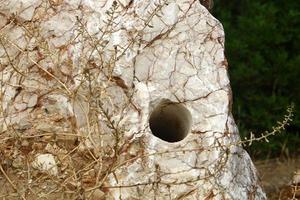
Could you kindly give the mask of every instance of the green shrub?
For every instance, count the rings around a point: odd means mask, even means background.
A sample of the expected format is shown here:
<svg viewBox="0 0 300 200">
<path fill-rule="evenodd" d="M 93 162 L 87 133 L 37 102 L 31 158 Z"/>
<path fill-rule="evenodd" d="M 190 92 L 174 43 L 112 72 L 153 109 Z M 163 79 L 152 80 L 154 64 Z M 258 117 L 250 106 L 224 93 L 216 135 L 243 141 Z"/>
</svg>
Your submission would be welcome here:
<svg viewBox="0 0 300 200">
<path fill-rule="evenodd" d="M 215 6 L 212 14 L 221 21 L 224 27 L 226 35 L 226 53 L 229 63 L 229 70 L 234 99 L 233 106 L 233 113 L 242 137 L 248 136 L 251 131 L 259 133 L 269 129 L 278 121 L 282 119 L 287 106 L 292 102 L 296 104 L 295 111 L 295 116 L 293 121 L 286 131 L 278 135 L 271 137 L 269 143 L 255 143 L 247 149 L 254 156 L 260 158 L 265 158 L 265 156 L 278 156 L 284 154 L 289 156 L 290 153 L 295 154 L 300 151 L 300 112 L 299 108 L 300 102 L 300 15 L 300 5 L 299 1 L 291 0 L 235 0 L 227 1 L 215 0 Z"/>
</svg>

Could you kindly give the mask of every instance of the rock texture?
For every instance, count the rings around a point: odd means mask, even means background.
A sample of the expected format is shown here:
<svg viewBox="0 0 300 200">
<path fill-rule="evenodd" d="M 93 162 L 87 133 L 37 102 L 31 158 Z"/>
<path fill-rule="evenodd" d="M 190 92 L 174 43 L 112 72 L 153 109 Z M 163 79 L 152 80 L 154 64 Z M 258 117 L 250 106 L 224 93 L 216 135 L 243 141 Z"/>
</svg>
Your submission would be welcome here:
<svg viewBox="0 0 300 200">
<path fill-rule="evenodd" d="M 20 154 L 26 148 L 26 155 L 34 157 L 43 153 L 52 154 L 60 165 L 55 170 L 56 175 L 75 195 L 82 195 L 82 190 L 95 196 L 95 190 L 107 199 L 241 199 L 267 199 L 260 186 L 255 169 L 249 156 L 241 146 L 237 128 L 231 113 L 231 93 L 227 71 L 228 67 L 224 52 L 224 32 L 222 26 L 199 1 L 191 0 L 182 1 L 142 0 L 120 0 L 116 1 L 72 0 L 20 0 L 22 1 L 0 1 L 0 38 L 1 110 L 0 127 L 2 137 L 16 135 L 31 144 L 25 147 L 13 146 Z M 151 132 L 148 121 L 151 113 L 163 98 L 181 104 L 190 112 L 192 119 L 190 130 L 187 136 L 179 142 L 169 143 L 154 136 Z M 76 163 L 75 152 L 92 160 L 90 163 Z M 68 171 L 70 168 L 83 177 L 89 177 L 93 180 L 87 183 Z M 7 145 L 9 140 L 2 140 L 0 144 Z"/>
</svg>

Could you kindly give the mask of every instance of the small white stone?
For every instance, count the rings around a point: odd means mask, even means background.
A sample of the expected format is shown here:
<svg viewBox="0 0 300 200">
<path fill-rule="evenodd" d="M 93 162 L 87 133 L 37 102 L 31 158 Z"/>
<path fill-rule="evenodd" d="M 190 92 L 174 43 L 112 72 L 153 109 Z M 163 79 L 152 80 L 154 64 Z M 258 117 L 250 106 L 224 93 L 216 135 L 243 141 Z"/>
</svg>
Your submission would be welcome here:
<svg viewBox="0 0 300 200">
<path fill-rule="evenodd" d="M 295 173 L 293 177 L 293 183 L 295 184 L 299 184 L 300 182 L 300 169 L 298 169 Z"/>
<path fill-rule="evenodd" d="M 23 103 L 18 103 L 20 104 L 15 104 L 15 108 L 19 111 L 25 110 L 27 108 L 27 104 Z"/>
<path fill-rule="evenodd" d="M 27 107 L 33 107 L 37 104 L 38 96 L 36 94 L 32 94 L 34 95 L 31 95 L 28 101 Z"/>
<path fill-rule="evenodd" d="M 53 175 L 57 175 L 58 173 L 58 169 L 56 163 L 56 162 L 53 155 L 51 154 L 40 154 L 36 156 L 34 162 L 33 160 L 32 167 L 33 167 L 43 172 L 49 173 L 49 174 Z"/>
</svg>

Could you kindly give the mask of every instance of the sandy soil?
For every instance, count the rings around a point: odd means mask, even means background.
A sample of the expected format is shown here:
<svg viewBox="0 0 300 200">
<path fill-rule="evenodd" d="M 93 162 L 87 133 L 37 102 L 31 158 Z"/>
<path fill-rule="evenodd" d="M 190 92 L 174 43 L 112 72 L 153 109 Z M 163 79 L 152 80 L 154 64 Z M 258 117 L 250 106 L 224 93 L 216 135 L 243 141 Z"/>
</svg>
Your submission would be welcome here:
<svg viewBox="0 0 300 200">
<path fill-rule="evenodd" d="M 273 200 L 288 200 L 288 197 L 287 197 L 283 195 L 284 191 L 288 188 L 289 189 L 290 188 L 290 184 L 295 171 L 300 168 L 300 158 L 295 158 L 297 159 L 286 159 L 284 160 L 276 159 L 260 161 L 256 161 L 255 164 L 258 170 L 261 181 L 265 191 L 267 193 L 268 199 Z"/>
</svg>

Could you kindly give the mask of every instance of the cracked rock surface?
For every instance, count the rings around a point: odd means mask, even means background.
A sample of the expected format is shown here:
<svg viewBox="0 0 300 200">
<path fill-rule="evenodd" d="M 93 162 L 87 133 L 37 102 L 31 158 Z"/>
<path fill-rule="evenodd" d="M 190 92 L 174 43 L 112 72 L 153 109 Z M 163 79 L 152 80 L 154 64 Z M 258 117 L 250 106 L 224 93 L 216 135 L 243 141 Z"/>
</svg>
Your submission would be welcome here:
<svg viewBox="0 0 300 200">
<path fill-rule="evenodd" d="M 51 164 L 55 170 L 54 176 L 75 196 L 82 195 L 80 188 L 92 198 L 98 193 L 106 199 L 226 199 L 266 199 L 259 182 L 255 168 L 248 154 L 241 146 L 237 128 L 231 113 L 232 96 L 227 72 L 228 66 L 224 53 L 224 31 L 221 23 L 210 14 L 197 0 L 180 0 L 125 0 L 113 1 L 51 0 L 47 1 L 35 0 L 21 1 L 4 1 L 0 3 L 0 62 L 1 88 L 0 131 L 5 138 L 14 134 L 31 144 L 26 146 L 26 155 L 33 158 L 41 154 L 51 157 Z M 175 123 L 170 116 L 166 121 L 158 115 L 157 120 L 162 122 L 163 134 L 169 130 L 188 130 L 187 136 L 175 142 L 167 142 L 153 135 L 149 125 L 149 117 L 164 98 L 185 108 L 174 107 L 169 116 L 177 115 Z M 23 148 L 14 145 L 13 141 L 1 139 L 0 145 L 14 146 L 16 152 L 23 153 Z M 82 181 L 68 169 L 75 170 L 75 174 L 81 174 Z M 0 148 L 2 154 L 8 153 Z M 173 128 L 182 122 L 179 128 Z M 186 116 L 192 116 L 188 121 Z"/>
</svg>

